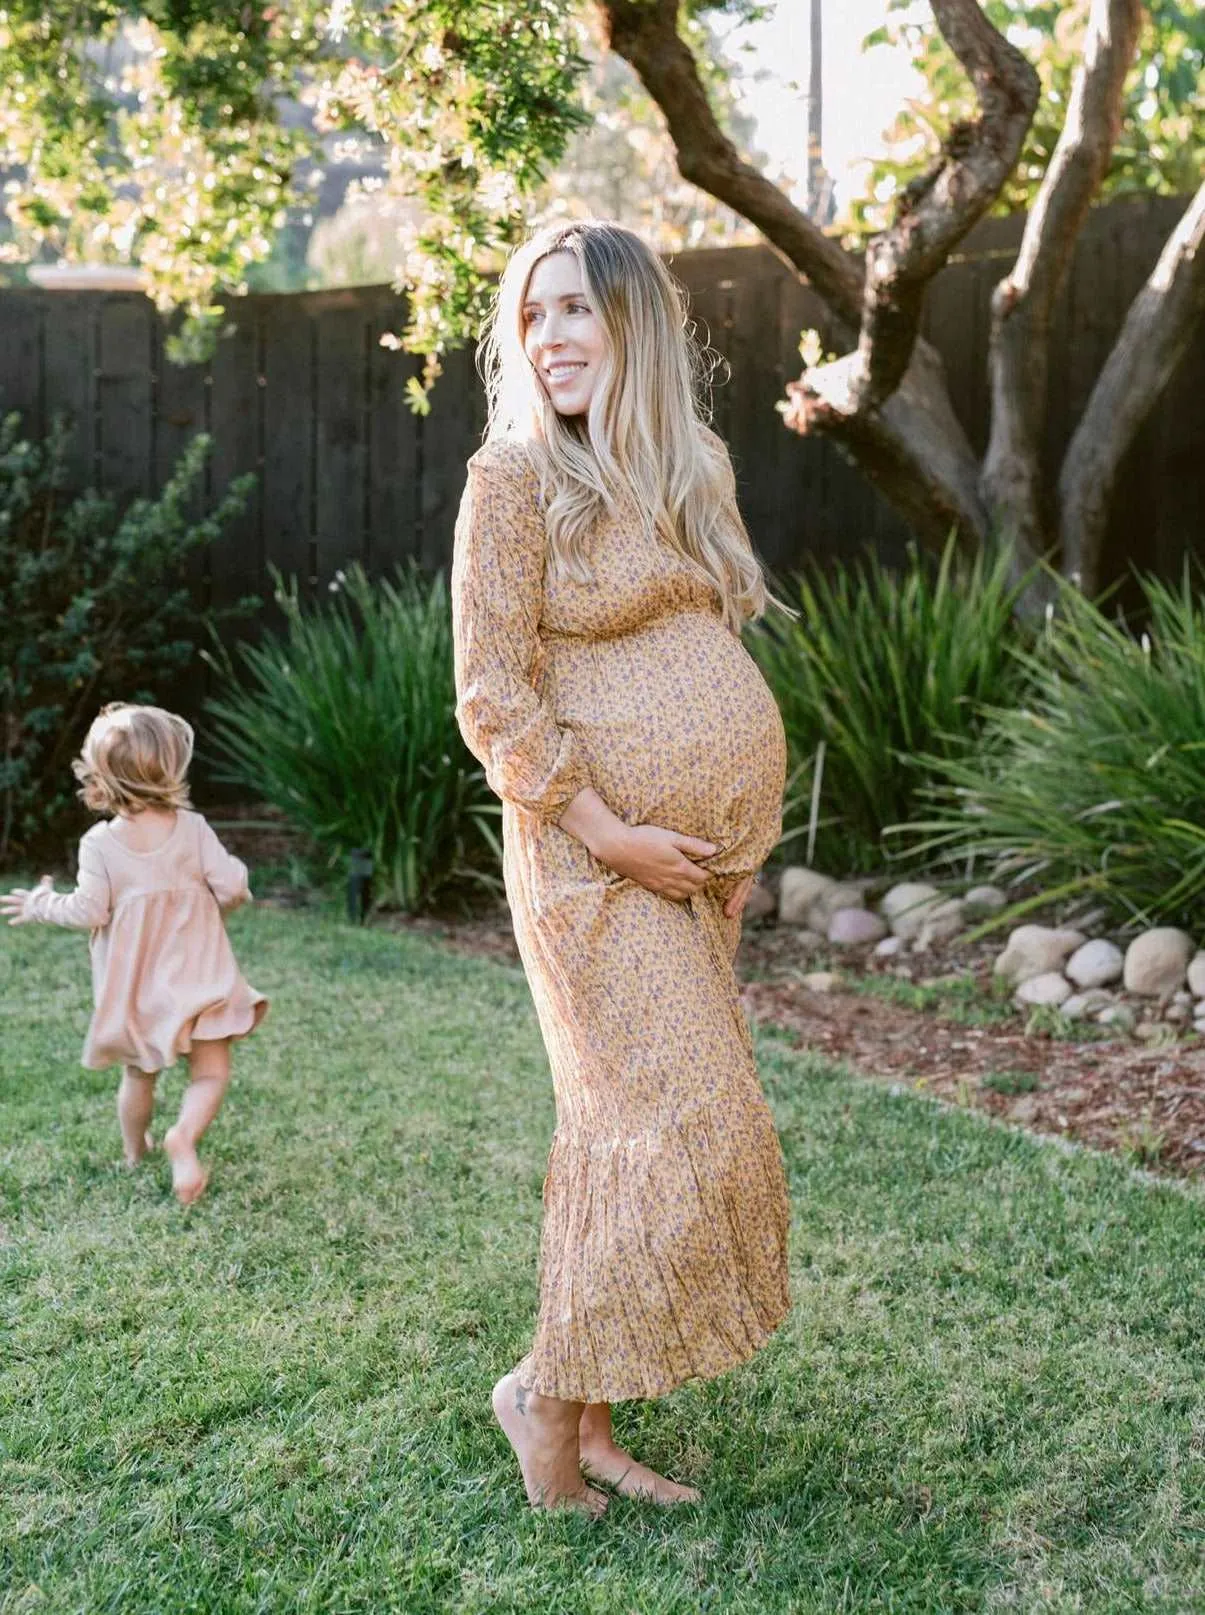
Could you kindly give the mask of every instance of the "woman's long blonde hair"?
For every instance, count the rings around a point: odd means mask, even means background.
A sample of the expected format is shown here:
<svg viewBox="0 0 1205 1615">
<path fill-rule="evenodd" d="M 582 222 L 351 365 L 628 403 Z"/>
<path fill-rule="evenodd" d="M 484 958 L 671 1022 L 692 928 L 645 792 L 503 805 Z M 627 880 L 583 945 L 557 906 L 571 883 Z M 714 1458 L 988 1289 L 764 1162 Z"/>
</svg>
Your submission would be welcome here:
<svg viewBox="0 0 1205 1615">
<path fill-rule="evenodd" d="M 634 233 L 613 224 L 588 221 L 542 229 L 512 255 L 501 278 L 478 357 L 490 404 L 486 437 L 516 436 L 528 442 L 539 474 L 549 541 L 549 566 L 585 584 L 591 580 L 587 538 L 601 512 L 615 509 L 625 494 L 634 500 L 650 531 L 692 562 L 716 588 L 727 624 L 735 631 L 766 608 L 767 593 L 761 565 L 749 548 L 737 514 L 732 473 L 723 445 L 705 430 L 696 395 L 697 351 L 689 334 L 684 296 L 657 256 Z M 541 260 L 557 251 L 573 254 L 580 267 L 585 295 L 604 330 L 607 347 L 586 417 L 563 417 L 554 409 L 525 353 L 522 312 L 532 271 Z"/>
</svg>

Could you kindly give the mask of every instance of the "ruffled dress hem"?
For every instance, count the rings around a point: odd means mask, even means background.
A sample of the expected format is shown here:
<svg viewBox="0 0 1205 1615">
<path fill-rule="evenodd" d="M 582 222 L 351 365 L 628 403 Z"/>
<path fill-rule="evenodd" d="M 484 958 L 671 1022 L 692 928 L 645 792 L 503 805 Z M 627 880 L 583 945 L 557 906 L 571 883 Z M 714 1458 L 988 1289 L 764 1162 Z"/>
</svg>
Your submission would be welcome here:
<svg viewBox="0 0 1205 1615">
<path fill-rule="evenodd" d="M 117 1064 L 131 1066 L 147 1075 L 153 1075 L 170 1068 L 189 1054 L 195 1041 L 240 1041 L 256 1031 L 268 1012 L 270 1002 L 265 995 L 253 993 L 248 1007 L 235 1009 L 229 1005 L 214 1006 L 185 1021 L 172 1039 L 173 1052 L 161 1054 L 148 1047 L 131 1051 L 86 1049 L 81 1063 L 86 1070 L 106 1070 Z"/>
<path fill-rule="evenodd" d="M 742 1346 L 725 1358 L 698 1364 L 682 1372 L 655 1377 L 647 1376 L 639 1380 L 619 1379 L 583 1385 L 577 1382 L 539 1374 L 533 1371 L 530 1354 L 519 1362 L 513 1371 L 519 1383 L 525 1390 L 557 1399 L 592 1404 L 605 1403 L 612 1404 L 630 1400 L 651 1400 L 664 1397 L 693 1379 L 708 1380 L 716 1379 L 748 1362 L 761 1351 L 790 1315 L 789 1301 L 773 1321 L 764 1326 Z"/>
</svg>

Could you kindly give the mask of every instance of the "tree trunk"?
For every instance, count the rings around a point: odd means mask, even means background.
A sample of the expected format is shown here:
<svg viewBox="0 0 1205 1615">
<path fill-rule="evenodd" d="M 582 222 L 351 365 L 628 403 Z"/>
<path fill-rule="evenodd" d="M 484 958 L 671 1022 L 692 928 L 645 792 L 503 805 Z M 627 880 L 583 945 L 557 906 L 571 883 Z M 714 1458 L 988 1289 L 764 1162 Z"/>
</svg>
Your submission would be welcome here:
<svg viewBox="0 0 1205 1615">
<path fill-rule="evenodd" d="M 1100 562 L 1112 495 L 1120 463 L 1147 415 L 1166 386 L 1189 343 L 1198 320 L 1205 314 L 1205 187 L 1203 183 L 1166 245 L 1154 270 L 1130 307 L 1122 331 L 1095 385 L 1065 457 L 1058 483 L 1064 570 L 1091 597 L 1101 588 Z"/>
<path fill-rule="evenodd" d="M 1141 16 L 1140 0 L 1092 0 L 1081 63 L 1075 77 L 1066 122 L 1026 225 L 1016 265 L 993 293 L 990 347 L 991 431 L 983 472 L 982 497 L 993 529 L 1013 547 L 1018 574 L 1051 549 L 1051 527 L 1043 489 L 1041 450 L 1046 414 L 1049 337 L 1054 302 L 1065 275 L 1077 236 L 1104 175 L 1119 132 L 1124 81 L 1134 53 Z"/>
</svg>

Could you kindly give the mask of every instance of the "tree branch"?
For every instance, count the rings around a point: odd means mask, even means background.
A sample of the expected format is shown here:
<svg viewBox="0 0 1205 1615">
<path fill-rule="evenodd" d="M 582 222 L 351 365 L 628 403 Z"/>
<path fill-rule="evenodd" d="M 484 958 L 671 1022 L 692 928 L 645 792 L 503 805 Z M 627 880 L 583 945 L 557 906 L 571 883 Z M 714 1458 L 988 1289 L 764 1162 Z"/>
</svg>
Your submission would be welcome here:
<svg viewBox="0 0 1205 1615">
<path fill-rule="evenodd" d="M 1141 19 L 1141 0 L 1091 0 L 1081 65 L 1076 72 L 1064 127 L 1028 218 L 1016 264 L 993 294 L 990 356 L 992 427 L 983 473 L 983 496 L 994 526 L 1014 543 L 1021 566 L 1049 549 L 1041 492 L 1040 448 L 1045 418 L 1050 324 L 1054 302 L 1090 204 L 1103 180 L 1120 128 L 1124 82 L 1135 51 Z"/>
<path fill-rule="evenodd" d="M 986 512 L 979 497 L 979 465 L 951 403 L 942 358 L 928 343 L 917 341 L 904 379 L 877 411 L 853 408 L 848 394 L 857 357 L 856 353 L 812 370 L 786 385 L 790 403 L 784 415 L 787 426 L 803 435 L 814 433 L 834 436 L 854 457 L 859 467 L 928 547 L 940 552 L 956 527 L 967 544 L 985 539 L 988 530 Z"/>
<path fill-rule="evenodd" d="M 862 308 L 863 276 L 856 259 L 828 237 L 771 182 L 744 160 L 717 123 L 691 52 L 677 32 L 678 0 L 597 0 L 610 46 L 630 63 L 666 119 L 682 175 L 753 223 L 792 269 L 811 284 L 840 322 L 856 327 Z M 861 468 L 927 543 L 941 546 L 954 526 L 981 538 L 987 527 L 978 489 L 978 465 L 950 402 L 940 356 L 920 341 L 899 392 L 876 417 L 852 421 L 846 408 L 836 406 L 842 390 L 834 388 L 833 401 L 807 397 L 802 383 L 794 383 L 786 422 L 793 430 L 827 432 L 839 438 Z"/>
<path fill-rule="evenodd" d="M 993 27 L 975 0 L 933 0 L 933 10 L 942 36 L 958 58 L 975 88 L 981 114 L 974 123 L 955 125 L 931 169 L 903 193 L 892 226 L 872 241 L 867 254 L 864 302 L 856 365 L 850 380 L 850 401 L 856 411 L 875 408 L 894 392 L 906 370 L 916 341 L 926 288 L 958 242 L 992 204 L 1016 164 L 1039 97 L 1039 80 L 1031 64 Z"/>
<path fill-rule="evenodd" d="M 1162 251 L 1158 263 L 1130 307 L 1118 339 L 1096 383 L 1067 452 L 1059 478 L 1063 568 L 1090 596 L 1098 592 L 1100 557 L 1116 475 L 1123 457 L 1187 348 L 1198 320 L 1205 314 L 1205 187 L 1203 183 Z"/>
<path fill-rule="evenodd" d="M 794 270 L 804 276 L 835 314 L 852 326 L 858 321 L 862 278 L 855 258 L 827 236 L 775 185 L 744 159 L 719 126 L 702 83 L 694 56 L 678 32 L 679 0 L 600 0 L 599 6 L 610 48 L 629 62 L 664 115 L 683 177 L 736 211 L 754 225 Z"/>
</svg>

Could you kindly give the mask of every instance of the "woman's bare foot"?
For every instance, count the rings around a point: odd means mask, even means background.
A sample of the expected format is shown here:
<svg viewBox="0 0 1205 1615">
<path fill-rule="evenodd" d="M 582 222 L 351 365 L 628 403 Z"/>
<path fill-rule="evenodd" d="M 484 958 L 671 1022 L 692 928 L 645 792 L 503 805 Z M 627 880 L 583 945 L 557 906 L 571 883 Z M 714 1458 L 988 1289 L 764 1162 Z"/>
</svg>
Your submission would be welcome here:
<svg viewBox="0 0 1205 1615">
<path fill-rule="evenodd" d="M 171 1162 L 173 1190 L 181 1206 L 189 1206 L 199 1199 L 207 1186 L 208 1177 L 197 1156 L 194 1143 L 175 1126 L 164 1134 L 164 1149 Z"/>
<path fill-rule="evenodd" d="M 585 1484 L 580 1467 L 578 1432 L 581 1405 L 540 1395 L 521 1386 L 513 1374 L 507 1374 L 493 1388 L 492 1403 L 495 1416 L 518 1458 L 529 1502 L 536 1508 L 573 1508 L 598 1518 L 608 1506 L 606 1496 Z"/>
<path fill-rule="evenodd" d="M 131 1151 L 128 1147 L 124 1154 L 125 1165 L 132 1169 L 139 1165 L 146 1154 L 154 1150 L 156 1142 L 148 1129 L 143 1136 L 141 1144 Z"/>
<path fill-rule="evenodd" d="M 579 1428 L 579 1448 L 581 1469 L 587 1478 L 612 1487 L 619 1495 L 652 1502 L 664 1506 L 698 1502 L 701 1495 L 697 1489 L 679 1484 L 640 1463 L 615 1443 L 612 1433 L 609 1405 L 593 1403 L 582 1412 Z"/>
</svg>

